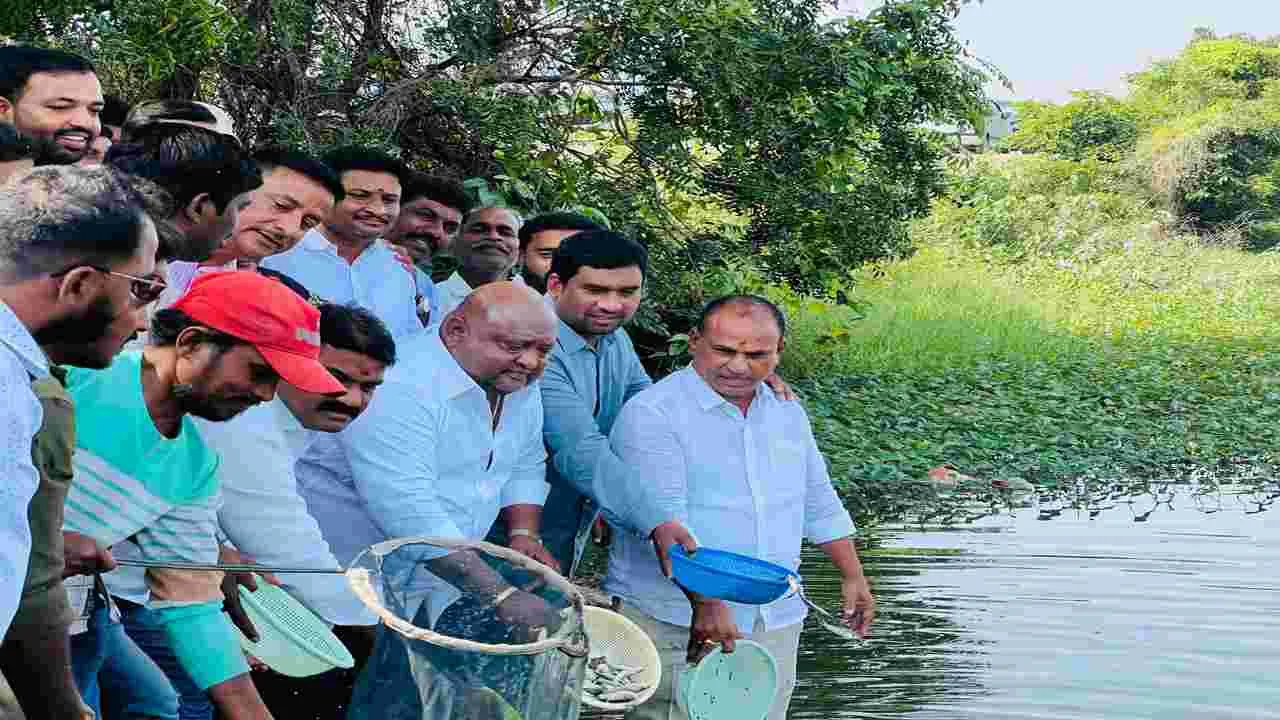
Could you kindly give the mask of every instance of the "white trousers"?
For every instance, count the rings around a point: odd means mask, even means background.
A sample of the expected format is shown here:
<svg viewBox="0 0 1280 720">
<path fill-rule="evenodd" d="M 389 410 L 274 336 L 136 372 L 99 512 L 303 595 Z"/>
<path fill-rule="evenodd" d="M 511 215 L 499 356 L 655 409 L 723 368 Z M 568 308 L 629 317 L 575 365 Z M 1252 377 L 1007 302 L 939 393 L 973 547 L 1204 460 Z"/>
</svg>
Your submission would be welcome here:
<svg viewBox="0 0 1280 720">
<path fill-rule="evenodd" d="M 659 686 L 652 698 L 624 715 L 627 720 L 688 720 L 688 716 L 676 701 L 676 678 L 689 666 L 686 660 L 689 637 L 689 628 L 663 622 L 649 616 L 624 603 L 620 612 L 644 630 L 655 643 L 662 661 L 662 678 Z M 791 697 L 795 687 L 798 648 L 803 622 L 764 633 L 763 623 L 758 623 L 747 638 L 765 647 L 774 656 L 778 671 L 778 692 L 766 720 L 786 720 Z M 724 720 L 758 720 L 743 718 L 727 718 Z"/>
</svg>

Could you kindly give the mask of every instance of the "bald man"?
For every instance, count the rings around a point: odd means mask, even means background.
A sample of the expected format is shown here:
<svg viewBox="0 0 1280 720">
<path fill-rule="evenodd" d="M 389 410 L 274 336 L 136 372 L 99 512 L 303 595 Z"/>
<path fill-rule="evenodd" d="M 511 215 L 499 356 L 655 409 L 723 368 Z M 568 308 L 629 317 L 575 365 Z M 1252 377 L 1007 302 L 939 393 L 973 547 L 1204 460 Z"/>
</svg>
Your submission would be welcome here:
<svg viewBox="0 0 1280 720">
<path fill-rule="evenodd" d="M 496 282 L 478 289 L 444 319 L 438 331 L 415 334 L 398 348 L 399 357 L 368 409 L 341 434 L 320 439 L 300 462 L 296 471 L 308 505 L 340 563 L 347 564 L 365 547 L 392 537 L 437 536 L 481 540 L 500 515 L 515 550 L 553 566 L 554 561 L 538 542 L 541 508 L 547 492 L 541 396 L 534 382 L 541 376 L 556 338 L 556 316 L 533 290 L 510 282 Z"/>
</svg>

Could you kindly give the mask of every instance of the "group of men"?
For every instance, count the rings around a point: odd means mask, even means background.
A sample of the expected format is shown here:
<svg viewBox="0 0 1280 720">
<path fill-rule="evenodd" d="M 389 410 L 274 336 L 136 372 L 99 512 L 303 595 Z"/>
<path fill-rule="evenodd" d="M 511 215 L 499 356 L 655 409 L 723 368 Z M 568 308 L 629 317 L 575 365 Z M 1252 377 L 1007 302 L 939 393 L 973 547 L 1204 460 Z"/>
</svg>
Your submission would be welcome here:
<svg viewBox="0 0 1280 720">
<path fill-rule="evenodd" d="M 852 542 L 853 523 L 834 492 L 802 407 L 774 373 L 785 345 L 786 319 L 767 299 L 738 295 L 709 302 L 691 331 L 691 365 L 653 384 L 623 327 L 638 310 L 650 271 L 645 247 L 578 214 L 550 213 L 525 221 L 509 208 L 472 206 L 460 183 L 419 173 L 374 148 L 340 147 L 318 158 L 291 149 L 244 149 L 225 110 L 199 102 L 151 101 L 112 116 L 91 62 L 57 50 L 0 46 L 0 379 L 6 408 L 0 507 L 0 718 L 260 718 L 297 716 L 297 684 L 251 668 L 235 633 L 257 634 L 238 602 L 240 585 L 279 584 L 325 621 L 359 657 L 381 658 L 376 619 L 335 574 L 253 575 L 190 569 L 222 562 L 338 570 L 371 544 L 396 537 L 439 536 L 499 542 L 572 578 L 600 515 L 612 531 L 605 588 L 619 610 L 648 631 L 664 657 L 663 685 L 630 718 L 681 718 L 670 682 L 685 665 L 744 636 L 764 643 L 778 659 L 782 681 L 770 719 L 786 717 L 805 607 L 796 597 L 753 608 L 700 596 L 670 581 L 670 547 L 716 546 L 797 568 L 803 538 L 823 548 L 842 573 L 845 618 L 866 633 L 875 607 Z M 512 624 L 543 625 L 543 601 L 478 568 L 419 622 L 431 624 L 455 597 L 493 606 Z M 434 283 L 431 260 L 445 251 L 457 261 L 456 273 Z M 371 660 L 364 675 L 392 670 Z"/>
</svg>

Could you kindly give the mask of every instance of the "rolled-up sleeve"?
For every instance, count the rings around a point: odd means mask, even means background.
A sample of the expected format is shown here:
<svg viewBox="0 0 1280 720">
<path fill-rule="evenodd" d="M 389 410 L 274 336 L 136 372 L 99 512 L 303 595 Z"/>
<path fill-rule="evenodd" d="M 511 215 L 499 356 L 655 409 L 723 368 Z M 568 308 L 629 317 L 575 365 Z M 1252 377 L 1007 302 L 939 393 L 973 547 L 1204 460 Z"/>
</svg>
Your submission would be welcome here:
<svg viewBox="0 0 1280 720">
<path fill-rule="evenodd" d="M 549 490 L 546 480 L 546 449 L 544 445 L 542 429 L 544 425 L 543 405 L 538 384 L 530 388 L 531 392 L 523 401 L 528 409 L 521 413 L 521 445 L 518 459 L 512 470 L 512 475 L 503 488 L 501 495 L 501 507 L 523 504 L 543 505 Z"/>
<path fill-rule="evenodd" d="M 806 492 L 804 527 L 805 537 L 814 544 L 823 544 L 855 534 L 856 529 L 850 514 L 838 496 L 832 484 L 825 458 L 820 452 L 811 429 L 807 429 Z M 807 415 L 802 419 L 806 428 L 810 427 Z M 796 403 L 797 412 L 804 414 Z"/>
<path fill-rule="evenodd" d="M 631 469 L 633 480 L 628 494 L 634 501 L 618 516 L 633 527 L 648 527 L 650 531 L 659 524 L 673 520 L 678 521 L 688 527 L 688 488 L 687 465 L 682 446 L 674 430 L 674 425 L 663 410 L 646 403 L 633 401 L 625 406 L 614 425 L 610 438 L 611 447 L 621 462 Z"/>
<path fill-rule="evenodd" d="M 599 506 L 632 525 L 632 529 L 646 536 L 659 524 L 669 519 L 653 508 L 646 507 L 645 494 L 636 492 L 636 488 L 643 480 L 634 467 L 623 462 L 599 427 L 588 406 L 573 385 L 562 363 L 553 361 L 548 367 L 542 381 L 542 405 L 544 410 L 543 439 L 557 474 L 582 494 L 592 498 Z"/>
<path fill-rule="evenodd" d="M 338 437 L 351 469 L 354 486 L 374 522 L 386 538 L 422 536 L 466 537 L 458 526 L 448 515 L 437 491 L 438 474 L 436 465 L 437 443 L 449 439 L 440 437 L 440 410 L 422 402 L 412 385 L 389 382 L 379 390 L 369 408 Z"/>
</svg>

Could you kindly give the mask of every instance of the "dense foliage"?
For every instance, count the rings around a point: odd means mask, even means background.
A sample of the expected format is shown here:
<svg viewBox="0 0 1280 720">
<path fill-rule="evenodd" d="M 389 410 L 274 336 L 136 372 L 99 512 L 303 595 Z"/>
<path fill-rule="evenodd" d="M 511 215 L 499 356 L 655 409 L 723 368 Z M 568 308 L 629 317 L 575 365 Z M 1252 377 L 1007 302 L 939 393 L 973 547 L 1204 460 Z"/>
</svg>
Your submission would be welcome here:
<svg viewBox="0 0 1280 720">
<path fill-rule="evenodd" d="M 965 0 L 894 0 L 862 19 L 828 20 L 835 7 L 820 0 L 502 0 L 481 3 L 435 0 L 17 0 L 0 13 L 0 36 L 79 47 L 101 62 L 109 87 L 133 100 L 160 95 L 206 99 L 228 107 L 246 138 L 319 145 L 350 139 L 386 144 L 422 167 L 464 178 L 505 176 L 533 207 L 592 206 L 649 241 L 665 274 L 698 268 L 724 255 L 751 256 L 773 276 L 810 289 L 866 260 L 906 250 L 906 221 L 925 212 L 941 186 L 940 147 L 918 125 L 928 119 L 958 119 L 978 106 L 982 76 L 968 60 L 949 23 Z"/>
</svg>

